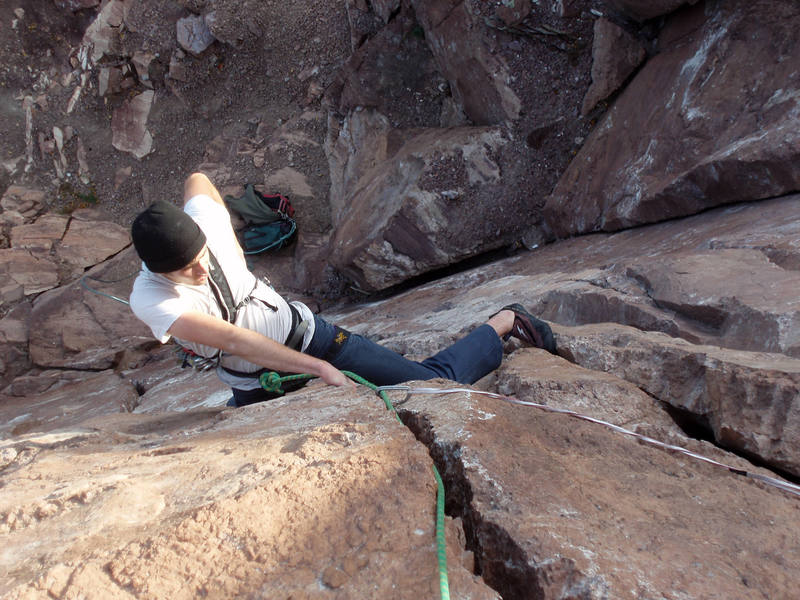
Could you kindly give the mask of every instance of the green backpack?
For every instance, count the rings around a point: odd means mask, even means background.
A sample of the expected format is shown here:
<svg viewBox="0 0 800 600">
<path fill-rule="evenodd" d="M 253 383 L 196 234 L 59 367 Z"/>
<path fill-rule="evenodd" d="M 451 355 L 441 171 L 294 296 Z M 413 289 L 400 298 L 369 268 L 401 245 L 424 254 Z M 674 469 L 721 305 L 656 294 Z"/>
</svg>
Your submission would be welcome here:
<svg viewBox="0 0 800 600">
<path fill-rule="evenodd" d="M 224 198 L 227 206 L 239 214 L 245 222 L 245 226 L 235 231 L 245 254 L 256 254 L 270 250 L 276 250 L 292 242 L 296 232 L 296 223 L 294 219 L 294 209 L 287 198 L 279 194 L 271 195 L 265 195 L 255 189 L 252 184 L 246 184 L 244 195 L 238 198 L 228 195 Z"/>
</svg>

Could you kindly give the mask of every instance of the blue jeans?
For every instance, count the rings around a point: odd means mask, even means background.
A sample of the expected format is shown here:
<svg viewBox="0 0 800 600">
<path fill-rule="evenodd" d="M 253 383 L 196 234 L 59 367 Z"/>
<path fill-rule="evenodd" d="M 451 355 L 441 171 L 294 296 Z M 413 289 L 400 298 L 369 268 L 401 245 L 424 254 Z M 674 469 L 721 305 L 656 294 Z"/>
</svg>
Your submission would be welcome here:
<svg viewBox="0 0 800 600">
<path fill-rule="evenodd" d="M 443 378 L 466 384 L 471 384 L 497 368 L 501 363 L 503 352 L 502 341 L 493 328 L 485 324 L 480 326 L 447 348 L 420 362 L 412 361 L 393 351 L 383 347 L 365 337 L 345 331 L 330 324 L 320 317 L 315 316 L 315 333 L 305 353 L 326 360 L 338 369 L 354 372 L 375 385 L 391 385 L 412 380 L 426 380 L 436 378 Z M 241 406 L 268 399 L 265 392 L 260 389 L 245 391 L 233 388 L 235 405 Z"/>
</svg>

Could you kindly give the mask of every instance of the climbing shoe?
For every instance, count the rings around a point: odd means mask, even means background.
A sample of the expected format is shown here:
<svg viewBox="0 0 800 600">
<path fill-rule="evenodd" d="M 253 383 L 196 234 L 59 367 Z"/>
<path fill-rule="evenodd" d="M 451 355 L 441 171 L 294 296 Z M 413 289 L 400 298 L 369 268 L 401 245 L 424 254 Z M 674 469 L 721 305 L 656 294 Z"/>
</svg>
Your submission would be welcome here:
<svg viewBox="0 0 800 600">
<path fill-rule="evenodd" d="M 515 315 L 514 323 L 510 333 L 503 337 L 505 341 L 510 337 L 515 337 L 535 347 L 544 349 L 551 353 L 556 354 L 556 346 L 552 330 L 548 324 L 532 315 L 520 304 L 516 303 L 505 306 L 500 310 L 511 310 Z"/>
</svg>

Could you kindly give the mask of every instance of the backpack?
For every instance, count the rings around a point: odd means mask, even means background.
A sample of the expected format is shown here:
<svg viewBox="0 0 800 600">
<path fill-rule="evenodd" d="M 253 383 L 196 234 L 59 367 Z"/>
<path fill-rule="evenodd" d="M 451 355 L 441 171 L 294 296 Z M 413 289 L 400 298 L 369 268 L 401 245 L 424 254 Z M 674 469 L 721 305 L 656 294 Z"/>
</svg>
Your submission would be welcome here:
<svg viewBox="0 0 800 600">
<path fill-rule="evenodd" d="M 255 189 L 252 184 L 246 184 L 244 195 L 238 198 L 229 195 L 225 196 L 225 202 L 229 208 L 238 213 L 245 222 L 245 226 L 235 231 L 245 254 L 256 254 L 270 250 L 277 250 L 292 242 L 297 230 L 294 218 L 294 209 L 288 199 L 280 194 L 270 195 L 265 195 Z"/>
</svg>

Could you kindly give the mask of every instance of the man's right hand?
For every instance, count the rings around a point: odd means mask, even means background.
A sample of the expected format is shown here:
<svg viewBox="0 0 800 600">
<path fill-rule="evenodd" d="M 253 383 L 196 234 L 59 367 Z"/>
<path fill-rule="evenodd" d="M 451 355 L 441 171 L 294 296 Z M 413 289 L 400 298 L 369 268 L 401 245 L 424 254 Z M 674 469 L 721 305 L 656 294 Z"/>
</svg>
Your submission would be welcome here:
<svg viewBox="0 0 800 600">
<path fill-rule="evenodd" d="M 330 363 L 324 362 L 319 374 L 320 378 L 327 384 L 339 387 L 344 387 L 346 386 L 355 389 L 356 387 L 355 383 L 340 371 L 334 367 Z"/>
</svg>

